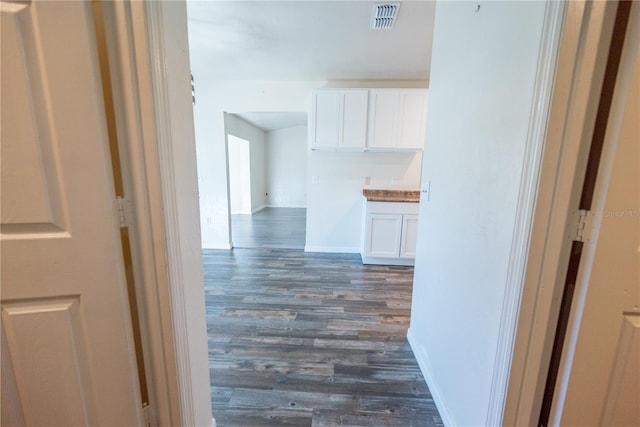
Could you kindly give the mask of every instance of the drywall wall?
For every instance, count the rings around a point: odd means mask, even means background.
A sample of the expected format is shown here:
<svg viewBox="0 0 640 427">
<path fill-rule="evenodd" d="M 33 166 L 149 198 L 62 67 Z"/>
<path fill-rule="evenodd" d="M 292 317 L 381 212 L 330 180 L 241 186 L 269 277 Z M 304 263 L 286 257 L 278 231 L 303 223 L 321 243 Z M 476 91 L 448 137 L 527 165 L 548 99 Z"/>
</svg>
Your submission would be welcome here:
<svg viewBox="0 0 640 427">
<path fill-rule="evenodd" d="M 306 250 L 322 252 L 360 252 L 363 206 L 362 189 L 369 188 L 419 189 L 420 179 L 421 153 L 344 152 L 309 151 L 307 165 L 308 172 Z M 365 185 L 365 177 L 370 177 L 370 185 Z M 392 186 L 392 179 L 397 176 L 397 184 Z"/>
<path fill-rule="evenodd" d="M 500 320 L 515 220 L 516 210 L 533 96 L 545 8 L 545 2 L 484 2 L 439 2 L 436 7 L 435 28 L 422 182 L 422 188 L 430 187 L 430 198 L 421 200 L 412 312 L 409 339 L 445 423 L 451 425 L 486 425 Z"/>
<path fill-rule="evenodd" d="M 196 80 L 195 85 L 196 103 L 194 107 L 202 231 L 202 244 L 204 248 L 230 248 L 230 239 L 226 152 L 224 113 L 255 112 L 308 112 L 313 89 L 325 87 L 426 87 L 427 81 L 339 81 L 335 82 L 313 81 L 230 81 Z M 397 188 L 417 188 L 420 171 L 416 158 L 421 155 L 370 153 L 319 153 L 307 151 L 307 250 L 358 251 L 360 236 L 360 213 L 354 214 L 362 203 L 361 196 L 365 176 L 371 176 L 371 187 L 390 187 L 392 175 L 380 169 L 398 162 L 393 172 L 399 177 Z M 310 188 L 311 176 L 319 176 L 319 183 Z M 341 185 L 336 185 L 334 176 L 344 178 Z"/>
<path fill-rule="evenodd" d="M 266 132 L 266 160 L 268 204 L 273 207 L 289 207 L 302 208 L 306 207 L 307 145 L 307 126 L 296 126 L 288 128 Z"/>
<path fill-rule="evenodd" d="M 323 86 L 323 82 L 239 81 L 221 81 L 199 80 L 195 82 L 196 103 L 194 107 L 200 200 L 202 231 L 202 244 L 204 248 L 230 248 L 230 234 L 228 208 L 224 112 L 271 112 L 275 111 L 296 112 L 307 112 L 312 88 Z"/>
</svg>

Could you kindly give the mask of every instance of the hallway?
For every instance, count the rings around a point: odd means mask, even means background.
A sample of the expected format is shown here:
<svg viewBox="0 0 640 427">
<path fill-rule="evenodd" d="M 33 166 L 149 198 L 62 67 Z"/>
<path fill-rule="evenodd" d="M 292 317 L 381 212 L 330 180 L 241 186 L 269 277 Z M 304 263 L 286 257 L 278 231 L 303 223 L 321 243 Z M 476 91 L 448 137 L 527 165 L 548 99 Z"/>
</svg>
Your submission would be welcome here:
<svg viewBox="0 0 640 427">
<path fill-rule="evenodd" d="M 231 251 L 204 250 L 205 286 L 214 417 L 219 427 L 232 426 L 293 425 L 298 426 L 356 425 L 377 426 L 426 426 L 443 425 L 405 336 L 409 321 L 413 272 L 413 267 L 363 266 L 357 254 L 307 254 L 299 250 L 265 249 L 236 249 Z"/>
</svg>

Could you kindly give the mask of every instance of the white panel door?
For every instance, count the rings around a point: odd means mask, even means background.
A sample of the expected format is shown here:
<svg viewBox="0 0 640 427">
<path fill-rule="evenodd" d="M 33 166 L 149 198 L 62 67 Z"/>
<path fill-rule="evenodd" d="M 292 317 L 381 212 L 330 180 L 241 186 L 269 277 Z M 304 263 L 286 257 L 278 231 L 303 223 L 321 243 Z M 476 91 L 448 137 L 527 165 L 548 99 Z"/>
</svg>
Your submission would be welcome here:
<svg viewBox="0 0 640 427">
<path fill-rule="evenodd" d="M 373 257 L 383 257 L 398 258 L 400 250 L 400 242 L 402 227 L 402 215 L 390 214 L 367 214 L 367 239 L 365 248 L 366 250 L 365 255 Z"/>
<path fill-rule="evenodd" d="M 398 119 L 398 131 L 397 148 L 410 148 L 421 149 L 424 147 L 427 107 L 427 90 L 413 89 L 411 90 L 404 90 L 400 91 L 400 98 L 399 102 L 400 108 Z"/>
<path fill-rule="evenodd" d="M 402 236 L 400 250 L 400 258 L 415 258 L 416 254 L 418 219 L 418 215 L 414 215 L 404 214 L 402 222 Z"/>
<path fill-rule="evenodd" d="M 312 116 L 313 122 L 312 145 L 316 147 L 337 147 L 341 133 L 341 95 L 339 91 L 324 91 L 316 91 L 313 96 Z"/>
<path fill-rule="evenodd" d="M 345 147 L 353 147 L 364 148 L 366 144 L 368 109 L 368 89 L 355 89 L 353 90 L 345 90 L 342 94 L 343 110 L 342 119 L 342 137 L 339 145 Z"/>
<path fill-rule="evenodd" d="M 397 135 L 397 122 L 399 110 L 399 91 L 392 89 L 370 90 L 369 109 L 369 118 L 368 147 L 377 148 L 395 148 Z"/>
<path fill-rule="evenodd" d="M 636 54 L 634 77 L 629 91 L 610 180 L 603 209 L 598 208 L 602 221 L 596 242 L 587 243 L 583 251 L 579 277 L 583 280 L 576 288 L 573 312 L 583 312 L 574 336 L 568 331 L 571 340 L 575 339 L 575 351 L 573 359 L 558 377 L 559 386 L 556 390 L 555 417 L 550 423 L 565 425 L 639 426 L 640 420 L 640 138 L 640 55 Z M 574 308 L 581 297 L 579 289 L 584 291 L 584 303 L 581 310 Z M 584 269 L 590 265 L 591 272 L 586 278 Z M 587 262 L 592 255 L 592 263 Z M 564 393 L 558 392 L 566 387 Z"/>
<path fill-rule="evenodd" d="M 92 15 L 91 2 L 59 2 L 34 1 L 21 3 L 0 2 L 2 55 L 1 68 L 1 191 L 2 195 L 1 230 L 2 406 L 2 425 L 55 426 L 99 425 L 104 426 L 134 426 L 143 424 L 119 232 L 113 205 L 114 194 Z"/>
</svg>

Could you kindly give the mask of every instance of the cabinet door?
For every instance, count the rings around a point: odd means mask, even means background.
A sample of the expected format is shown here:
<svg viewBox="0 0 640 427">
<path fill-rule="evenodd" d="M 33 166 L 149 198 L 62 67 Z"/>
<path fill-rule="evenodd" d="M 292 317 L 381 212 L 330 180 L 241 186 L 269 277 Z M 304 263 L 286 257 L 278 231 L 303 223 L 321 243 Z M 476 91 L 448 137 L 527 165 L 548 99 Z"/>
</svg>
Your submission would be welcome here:
<svg viewBox="0 0 640 427">
<path fill-rule="evenodd" d="M 417 235 L 418 215 L 404 214 L 402 221 L 402 237 L 400 247 L 400 258 L 415 258 L 416 254 Z"/>
<path fill-rule="evenodd" d="M 341 134 L 341 95 L 339 91 L 318 91 L 313 94 L 312 117 L 312 130 L 311 134 L 312 138 L 312 146 L 317 147 L 337 147 Z"/>
<path fill-rule="evenodd" d="M 400 246 L 402 227 L 402 215 L 392 214 L 367 214 L 367 227 L 365 253 L 366 256 L 378 257 L 397 258 L 400 252 Z"/>
<path fill-rule="evenodd" d="M 411 148 L 422 149 L 424 145 L 424 141 L 427 109 L 427 90 L 401 90 L 399 96 L 399 107 L 397 143 L 397 148 Z"/>
<path fill-rule="evenodd" d="M 342 93 L 342 137 L 340 142 L 340 146 L 347 147 L 359 147 L 364 148 L 366 143 L 368 110 L 368 90 L 364 89 L 360 90 L 347 90 Z"/>
<path fill-rule="evenodd" d="M 399 90 L 370 90 L 369 113 L 369 123 L 368 146 L 374 148 L 396 148 L 397 126 L 397 122 L 399 110 Z"/>
</svg>

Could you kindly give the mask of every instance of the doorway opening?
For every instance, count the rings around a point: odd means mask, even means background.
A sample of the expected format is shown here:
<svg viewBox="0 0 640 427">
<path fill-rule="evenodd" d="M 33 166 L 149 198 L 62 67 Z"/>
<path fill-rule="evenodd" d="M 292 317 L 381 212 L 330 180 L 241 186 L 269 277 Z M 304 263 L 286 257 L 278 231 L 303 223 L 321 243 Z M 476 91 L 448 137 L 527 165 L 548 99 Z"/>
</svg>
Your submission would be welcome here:
<svg viewBox="0 0 640 427">
<path fill-rule="evenodd" d="M 306 174 L 307 138 L 306 113 L 275 112 L 259 113 L 247 113 L 225 114 L 225 131 L 227 138 L 227 149 L 229 193 L 229 209 L 231 245 L 236 248 L 261 248 L 304 249 L 306 232 Z"/>
</svg>

